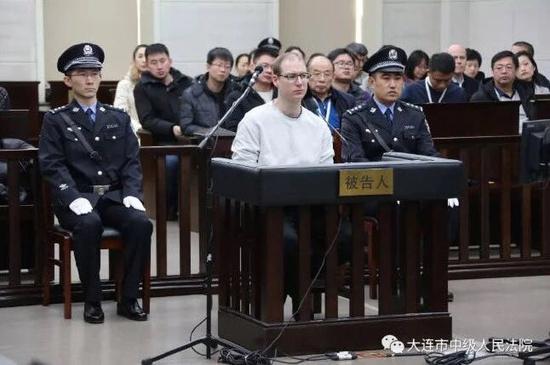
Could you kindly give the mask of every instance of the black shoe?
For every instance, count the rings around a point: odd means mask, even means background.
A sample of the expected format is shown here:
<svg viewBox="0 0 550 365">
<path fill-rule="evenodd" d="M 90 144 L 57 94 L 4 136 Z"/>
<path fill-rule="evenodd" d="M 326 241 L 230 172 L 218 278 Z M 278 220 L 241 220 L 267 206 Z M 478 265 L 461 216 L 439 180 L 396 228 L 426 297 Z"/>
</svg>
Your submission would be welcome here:
<svg viewBox="0 0 550 365">
<path fill-rule="evenodd" d="M 85 322 L 95 324 L 99 324 L 104 322 L 104 315 L 103 311 L 99 302 L 87 302 L 85 303 L 84 312 L 84 318 Z"/>
<path fill-rule="evenodd" d="M 117 304 L 117 314 L 125 317 L 132 320 L 137 321 L 146 321 L 148 318 L 147 314 L 143 310 L 136 299 L 130 300 L 123 300 L 123 303 Z"/>
</svg>

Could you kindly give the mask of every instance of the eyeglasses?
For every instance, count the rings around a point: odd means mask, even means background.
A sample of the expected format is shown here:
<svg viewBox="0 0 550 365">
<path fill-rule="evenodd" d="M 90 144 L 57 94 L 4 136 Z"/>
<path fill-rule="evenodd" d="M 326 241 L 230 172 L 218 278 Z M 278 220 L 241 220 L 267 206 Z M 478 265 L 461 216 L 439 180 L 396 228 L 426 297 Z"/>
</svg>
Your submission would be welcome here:
<svg viewBox="0 0 550 365">
<path fill-rule="evenodd" d="M 212 63 L 211 66 L 214 66 L 221 69 L 231 69 L 231 65 L 227 64 L 217 63 Z"/>
<path fill-rule="evenodd" d="M 319 79 L 323 78 L 328 79 L 332 78 L 333 75 L 332 72 L 314 72 L 311 74 L 311 78 L 314 79 Z"/>
<path fill-rule="evenodd" d="M 355 65 L 353 61 L 337 61 L 339 62 L 334 62 L 333 64 L 339 67 L 354 67 L 354 65 Z"/>
<path fill-rule="evenodd" d="M 89 77 L 93 79 L 96 79 L 101 77 L 101 72 L 99 71 L 74 71 L 70 76 L 72 77 L 87 78 Z"/>
<path fill-rule="evenodd" d="M 311 76 L 311 74 L 307 73 L 294 74 L 294 73 L 283 75 L 277 75 L 284 78 L 290 82 L 294 82 L 298 79 L 300 79 L 300 81 L 308 81 Z"/>
</svg>

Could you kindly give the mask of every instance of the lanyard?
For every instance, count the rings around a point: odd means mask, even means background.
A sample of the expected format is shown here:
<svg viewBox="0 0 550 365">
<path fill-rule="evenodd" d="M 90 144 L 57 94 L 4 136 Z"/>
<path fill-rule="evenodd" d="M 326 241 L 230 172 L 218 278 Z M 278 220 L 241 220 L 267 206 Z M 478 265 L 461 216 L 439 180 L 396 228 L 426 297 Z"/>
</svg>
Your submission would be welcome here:
<svg viewBox="0 0 550 365">
<path fill-rule="evenodd" d="M 330 114 L 331 110 L 331 106 L 332 104 L 330 98 L 327 104 L 327 107 L 326 112 L 324 118 L 322 114 L 322 109 L 323 109 L 315 97 L 314 99 L 318 108 L 318 114 L 322 117 L 327 121 L 329 121 Z"/>
<path fill-rule="evenodd" d="M 425 86 L 429 102 L 429 103 L 433 103 L 433 102 L 430 90 L 431 84 L 429 80 L 429 75 L 425 80 Z M 447 89 L 448 88 L 445 88 L 438 100 L 437 103 L 441 103 L 446 93 Z"/>
</svg>

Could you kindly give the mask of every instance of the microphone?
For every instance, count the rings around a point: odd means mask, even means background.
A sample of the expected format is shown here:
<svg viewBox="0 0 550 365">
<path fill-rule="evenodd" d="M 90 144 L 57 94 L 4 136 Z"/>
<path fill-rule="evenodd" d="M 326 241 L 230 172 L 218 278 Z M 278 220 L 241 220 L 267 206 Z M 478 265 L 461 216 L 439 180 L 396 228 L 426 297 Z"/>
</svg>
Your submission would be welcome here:
<svg viewBox="0 0 550 365">
<path fill-rule="evenodd" d="M 256 83 L 257 79 L 259 76 L 263 71 L 263 67 L 260 65 L 259 65 L 255 67 L 255 68 L 251 78 L 247 86 L 250 87 L 251 87 Z"/>
</svg>

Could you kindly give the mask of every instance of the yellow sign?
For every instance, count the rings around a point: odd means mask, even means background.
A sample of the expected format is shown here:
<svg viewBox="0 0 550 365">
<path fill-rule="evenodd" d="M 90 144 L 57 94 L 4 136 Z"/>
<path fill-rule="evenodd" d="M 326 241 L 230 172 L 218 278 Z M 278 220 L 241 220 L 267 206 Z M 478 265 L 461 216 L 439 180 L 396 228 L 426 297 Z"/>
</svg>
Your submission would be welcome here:
<svg viewBox="0 0 550 365">
<path fill-rule="evenodd" d="M 387 168 L 385 169 L 359 169 L 339 170 L 339 196 L 353 196 L 376 195 L 391 195 L 394 193 L 393 168 Z"/>
</svg>

